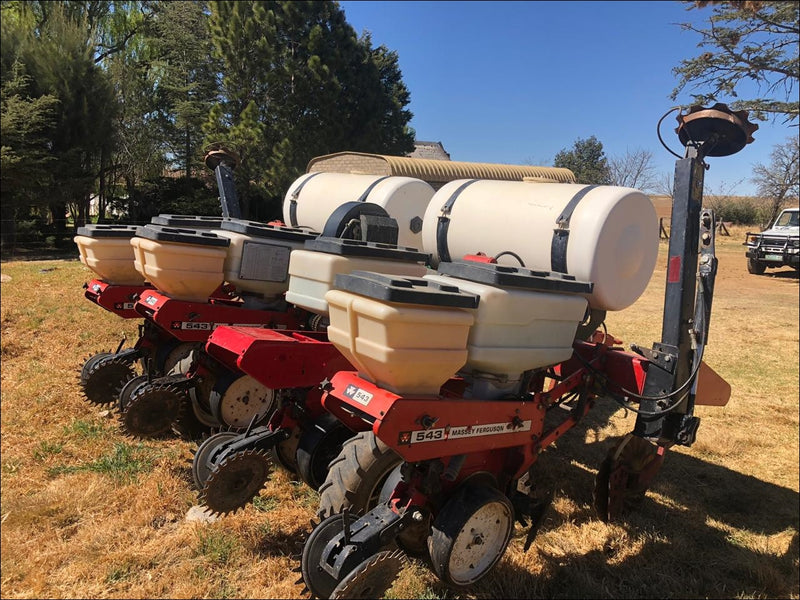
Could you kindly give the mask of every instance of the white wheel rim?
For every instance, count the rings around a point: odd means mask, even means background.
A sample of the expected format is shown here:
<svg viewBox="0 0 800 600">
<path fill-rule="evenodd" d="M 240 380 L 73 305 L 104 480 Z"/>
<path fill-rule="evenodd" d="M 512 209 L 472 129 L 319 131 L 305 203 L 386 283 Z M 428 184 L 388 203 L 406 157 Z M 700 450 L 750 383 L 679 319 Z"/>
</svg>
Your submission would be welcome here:
<svg viewBox="0 0 800 600">
<path fill-rule="evenodd" d="M 513 521 L 507 506 L 500 502 L 494 501 L 481 506 L 467 521 L 461 529 L 453 542 L 448 565 L 450 575 L 454 582 L 461 585 L 467 585 L 483 576 L 501 557 L 510 538 Z"/>
<path fill-rule="evenodd" d="M 257 423 L 275 408 L 275 391 L 264 386 L 251 377 L 246 375 L 235 380 L 225 391 L 220 403 L 220 412 L 222 419 L 227 425 L 239 428 L 248 426 L 255 414 Z"/>
</svg>

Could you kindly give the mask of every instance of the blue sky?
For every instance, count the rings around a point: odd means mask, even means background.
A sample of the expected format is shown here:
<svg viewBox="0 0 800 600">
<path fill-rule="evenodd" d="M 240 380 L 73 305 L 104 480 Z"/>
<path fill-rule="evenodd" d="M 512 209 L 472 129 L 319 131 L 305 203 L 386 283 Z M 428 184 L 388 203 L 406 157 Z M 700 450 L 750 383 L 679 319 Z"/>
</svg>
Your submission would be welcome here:
<svg viewBox="0 0 800 600">
<path fill-rule="evenodd" d="M 651 150 L 658 173 L 673 173 L 675 158 L 660 145 L 655 131 L 659 118 L 673 106 L 691 104 L 691 96 L 686 90 L 673 102 L 669 97 L 676 83 L 672 70 L 682 59 L 698 55 L 699 35 L 682 31 L 677 22 L 705 22 L 711 9 L 688 10 L 678 1 L 502 2 L 344 1 L 339 3 L 356 32 L 371 31 L 374 45 L 384 44 L 398 53 L 403 78 L 411 94 L 412 125 L 419 140 L 441 141 L 453 160 L 522 164 L 551 165 L 557 152 L 572 145 L 579 138 L 598 137 L 608 157 L 624 155 L 628 150 Z M 706 159 L 710 166 L 705 177 L 706 193 L 754 194 L 751 172 L 754 163 L 768 164 L 772 148 L 798 132 L 779 121 L 775 123 L 760 122 L 753 143 L 734 156 Z M 674 112 L 662 123 L 662 137 L 675 152 L 684 153 L 674 132 L 676 125 Z"/>
</svg>

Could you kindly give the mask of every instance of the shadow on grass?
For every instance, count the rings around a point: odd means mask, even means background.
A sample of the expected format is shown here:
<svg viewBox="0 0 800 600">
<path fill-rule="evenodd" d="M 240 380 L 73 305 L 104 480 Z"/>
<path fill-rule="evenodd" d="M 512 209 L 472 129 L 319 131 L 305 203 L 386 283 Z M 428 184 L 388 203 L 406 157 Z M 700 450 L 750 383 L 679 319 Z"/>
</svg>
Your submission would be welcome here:
<svg viewBox="0 0 800 600">
<path fill-rule="evenodd" d="M 798 538 L 800 496 L 797 492 L 673 450 L 667 453 L 665 463 L 643 502 L 616 522 L 603 549 L 584 553 L 552 549 L 548 543 L 537 544 L 539 572 L 535 574 L 504 559 L 487 578 L 469 590 L 469 598 L 674 598 L 797 597 L 800 586 Z M 580 507 L 566 517 L 548 508 L 540 530 L 540 536 L 569 523 L 580 526 L 598 519 L 591 505 L 596 471 L 615 439 L 585 444 L 585 432 L 606 422 L 616 408 L 599 404 L 583 423 L 560 439 L 557 449 L 542 454 L 536 467 L 544 480 L 555 482 L 557 496 L 569 498 Z M 453 591 L 438 583 L 434 587 L 439 597 L 454 597 Z M 625 552 L 625 546 L 640 545 L 633 555 Z M 526 532 L 517 527 L 515 538 L 524 540 Z"/>
</svg>

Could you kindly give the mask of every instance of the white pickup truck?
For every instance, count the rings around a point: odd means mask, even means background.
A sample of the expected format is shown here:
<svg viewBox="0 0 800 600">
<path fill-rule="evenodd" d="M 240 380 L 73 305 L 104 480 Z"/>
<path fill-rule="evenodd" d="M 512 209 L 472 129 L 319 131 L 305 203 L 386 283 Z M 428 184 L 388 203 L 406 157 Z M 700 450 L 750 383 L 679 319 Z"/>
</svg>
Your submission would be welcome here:
<svg viewBox="0 0 800 600">
<path fill-rule="evenodd" d="M 743 244 L 747 246 L 746 255 L 748 272 L 754 274 L 763 274 L 767 268 L 776 268 L 786 265 L 799 269 L 800 253 L 800 208 L 790 208 L 782 211 L 770 228 L 760 233 L 746 233 L 746 240 Z"/>
</svg>

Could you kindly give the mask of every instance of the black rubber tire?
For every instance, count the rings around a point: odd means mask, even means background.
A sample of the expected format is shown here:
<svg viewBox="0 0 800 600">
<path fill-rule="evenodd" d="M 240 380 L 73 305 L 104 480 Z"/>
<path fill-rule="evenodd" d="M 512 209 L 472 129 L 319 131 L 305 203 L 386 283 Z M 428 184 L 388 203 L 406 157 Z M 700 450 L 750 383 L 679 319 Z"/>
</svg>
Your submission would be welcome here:
<svg viewBox="0 0 800 600">
<path fill-rule="evenodd" d="M 766 269 L 766 266 L 763 262 L 756 259 L 748 258 L 747 263 L 747 268 L 749 273 L 752 274 L 760 275 L 764 273 Z"/>
<path fill-rule="evenodd" d="M 202 490 L 212 469 L 207 465 L 207 459 L 211 457 L 218 447 L 240 436 L 240 434 L 234 431 L 221 431 L 210 436 L 200 444 L 194 454 L 192 462 L 192 475 L 196 490 Z"/>
<path fill-rule="evenodd" d="M 298 445 L 296 456 L 298 473 L 303 481 L 313 489 L 317 491 L 324 482 L 328 472 L 328 465 L 341 451 L 343 443 L 355 434 L 330 413 L 324 413 L 305 429 L 301 435 Z"/>
<path fill-rule="evenodd" d="M 342 519 L 346 517 L 351 524 L 358 519 L 355 515 L 348 513 L 348 515 L 334 515 L 322 521 L 314 528 L 303 546 L 301 557 L 301 572 L 304 584 L 316 598 L 328 598 L 339 583 L 334 577 L 321 568 L 321 562 L 327 543 L 335 538 L 343 529 L 344 525 Z"/>
<path fill-rule="evenodd" d="M 120 413 L 123 412 L 133 393 L 138 387 L 147 383 L 148 379 L 148 375 L 137 375 L 128 380 L 119 391 L 117 401 L 117 407 Z"/>
<path fill-rule="evenodd" d="M 514 513 L 512 504 L 504 494 L 495 488 L 485 485 L 471 485 L 467 484 L 459 489 L 446 503 L 435 518 L 428 541 L 428 548 L 433 570 L 442 581 L 455 588 L 462 589 L 472 585 L 487 575 L 503 556 L 510 540 L 514 527 Z M 495 556 L 489 558 L 489 563 L 483 566 L 483 570 L 470 576 L 460 579 L 454 579 L 451 567 L 451 558 L 465 560 L 457 547 L 464 535 L 474 535 L 474 527 L 470 528 L 473 533 L 467 533 L 466 529 L 470 520 L 478 511 L 492 504 L 499 505 L 500 512 L 506 512 L 505 524 L 498 519 L 494 527 L 486 523 L 481 526 L 488 531 L 499 531 L 502 537 Z M 497 527 L 507 526 L 505 532 Z M 475 568 L 472 563 L 469 568 Z"/>
<path fill-rule="evenodd" d="M 113 353 L 109 352 L 98 352 L 88 357 L 84 363 L 81 368 L 80 377 L 80 381 L 82 386 L 84 386 L 88 378 L 89 372 L 94 365 L 102 359 L 106 357 L 113 356 Z"/>
<path fill-rule="evenodd" d="M 318 514 L 321 518 L 340 512 L 346 507 L 356 514 L 364 514 L 378 504 L 384 482 L 402 461 L 400 456 L 375 436 L 372 431 L 359 433 L 345 441 L 338 456 L 330 463 L 327 476 L 319 489 L 320 503 Z"/>
<path fill-rule="evenodd" d="M 93 356 L 84 365 L 86 373 L 82 371 L 80 383 L 84 396 L 90 403 L 99 405 L 116 404 L 118 400 L 117 393 L 125 383 L 135 375 L 130 363 L 116 357 L 118 355 L 104 355 L 95 360 Z"/>
</svg>

